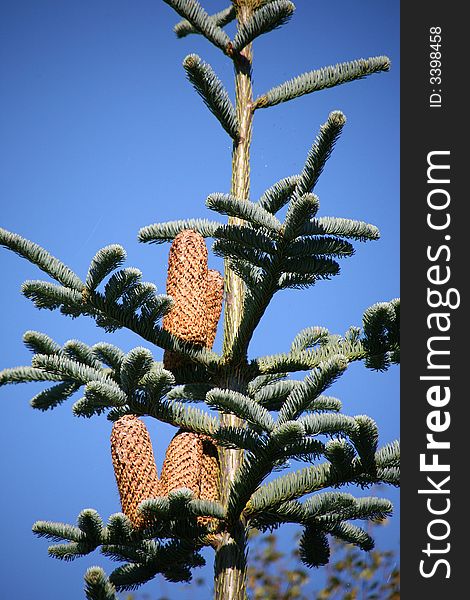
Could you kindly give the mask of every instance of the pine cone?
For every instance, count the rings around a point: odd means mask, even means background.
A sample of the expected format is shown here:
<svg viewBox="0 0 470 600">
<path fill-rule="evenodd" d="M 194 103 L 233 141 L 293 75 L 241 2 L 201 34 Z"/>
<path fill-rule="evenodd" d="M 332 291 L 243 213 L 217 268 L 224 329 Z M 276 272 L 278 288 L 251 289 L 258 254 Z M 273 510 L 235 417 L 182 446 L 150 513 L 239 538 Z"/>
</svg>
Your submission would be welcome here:
<svg viewBox="0 0 470 600">
<path fill-rule="evenodd" d="M 163 319 L 163 328 L 181 339 L 205 347 L 207 333 L 206 320 L 206 302 L 208 275 L 207 258 L 207 250 L 204 239 L 200 234 L 191 230 L 184 230 L 176 236 L 170 248 L 166 290 L 167 294 L 173 298 L 173 306 Z"/>
<path fill-rule="evenodd" d="M 165 497 L 170 492 L 184 487 L 190 489 L 193 493 L 195 498 L 216 501 L 220 499 L 219 484 L 219 461 L 217 448 L 211 438 L 205 435 L 179 430 L 168 446 L 162 468 L 160 483 L 160 494 Z M 214 520 L 209 517 L 199 517 L 198 522 L 206 525 Z"/>
<path fill-rule="evenodd" d="M 217 271 L 207 269 L 207 250 L 204 239 L 200 234 L 192 230 L 184 230 L 176 236 L 170 249 L 166 291 L 173 299 L 173 307 L 163 320 L 163 328 L 179 338 L 211 349 L 215 338 L 222 307 L 223 287 L 223 276 Z M 165 369 L 173 371 L 187 364 L 185 360 L 180 354 L 165 350 L 163 360 Z"/>
<path fill-rule="evenodd" d="M 113 425 L 111 436 L 111 452 L 115 475 L 121 501 L 122 511 L 132 522 L 135 527 L 141 527 L 145 525 L 145 520 L 137 510 L 139 503 L 146 499 L 155 497 L 159 495 L 159 485 L 157 469 L 155 463 L 151 440 L 147 429 L 144 423 L 134 415 L 125 415 L 117 420 Z"/>
<path fill-rule="evenodd" d="M 208 272 L 208 282 L 206 302 L 207 303 L 206 318 L 206 325 L 207 329 L 206 338 L 206 347 L 211 349 L 214 343 L 217 331 L 218 323 L 221 315 L 224 287 L 224 280 L 222 275 L 216 270 L 209 269 Z"/>
</svg>

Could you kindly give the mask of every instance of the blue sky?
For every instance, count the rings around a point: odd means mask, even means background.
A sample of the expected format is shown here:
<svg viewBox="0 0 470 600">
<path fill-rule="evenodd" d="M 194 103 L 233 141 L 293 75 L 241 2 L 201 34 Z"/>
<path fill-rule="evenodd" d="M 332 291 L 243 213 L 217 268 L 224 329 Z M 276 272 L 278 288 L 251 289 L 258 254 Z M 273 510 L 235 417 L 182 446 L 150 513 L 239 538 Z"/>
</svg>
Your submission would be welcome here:
<svg viewBox="0 0 470 600">
<path fill-rule="evenodd" d="M 186 80 L 181 63 L 186 55 L 195 51 L 215 69 L 233 97 L 232 63 L 199 35 L 177 40 L 171 29 L 179 17 L 161 0 L 72 2 L 20 0 L 0 3 L 0 57 L 0 162 L 1 225 L 43 245 L 83 277 L 96 250 L 111 243 L 123 244 L 129 254 L 126 266 L 136 266 L 164 292 L 168 246 L 142 245 L 135 240 L 140 227 L 154 222 L 191 217 L 212 217 L 203 202 L 210 192 L 230 191 L 231 141 Z M 297 11 L 288 26 L 256 40 L 254 51 L 255 96 L 302 72 L 342 61 L 385 54 L 392 58 L 392 71 L 308 96 L 256 113 L 252 149 L 252 199 L 256 199 L 275 181 L 300 171 L 313 138 L 331 110 L 341 109 L 349 120 L 316 188 L 320 201 L 320 214 L 365 220 L 380 227 L 381 240 L 357 245 L 356 255 L 342 262 L 342 275 L 308 290 L 278 293 L 253 339 L 251 357 L 285 351 L 300 328 L 319 324 L 338 334 L 361 322 L 362 312 L 373 303 L 399 296 L 399 3 L 372 0 L 321 2 L 297 0 Z M 32 536 L 31 525 L 37 519 L 74 522 L 81 508 L 94 507 L 105 518 L 120 509 L 109 452 L 110 423 L 103 417 L 85 421 L 72 416 L 70 402 L 47 414 L 32 410 L 27 402 L 43 386 L 25 385 L 0 389 L 4 429 L 0 440 L 4 489 L 1 500 L 3 519 L 2 595 L 20 600 L 38 598 L 78 600 L 83 597 L 82 575 L 90 564 L 101 564 L 109 571 L 112 565 L 97 553 L 67 565 L 47 557 L 47 543 Z M 30 363 L 30 354 L 22 344 L 21 336 L 28 328 L 45 332 L 61 343 L 76 337 L 90 344 L 109 340 L 127 350 L 142 343 L 135 335 L 121 331 L 109 336 L 85 319 L 74 320 L 35 308 L 18 291 L 24 279 L 41 279 L 41 272 L 15 255 L 0 250 L 2 272 L 0 368 Z M 368 414 L 377 420 L 383 444 L 399 436 L 399 390 L 398 367 L 380 375 L 354 364 L 330 392 L 342 399 L 346 414 Z M 399 547 L 398 491 L 388 488 L 383 493 L 396 503 L 396 515 L 379 534 L 379 548 Z M 159 467 L 173 431 L 169 426 L 147 421 Z M 156 581 L 143 588 L 155 598 L 163 592 L 175 599 L 190 598 L 190 589 Z M 210 13 L 223 9 L 225 2 L 206 0 L 203 4 Z M 212 258 L 211 267 L 221 268 L 220 260 Z M 211 578 L 211 565 L 203 574 Z M 157 361 L 162 352 L 153 348 Z M 290 545 L 290 534 L 282 538 Z"/>
</svg>

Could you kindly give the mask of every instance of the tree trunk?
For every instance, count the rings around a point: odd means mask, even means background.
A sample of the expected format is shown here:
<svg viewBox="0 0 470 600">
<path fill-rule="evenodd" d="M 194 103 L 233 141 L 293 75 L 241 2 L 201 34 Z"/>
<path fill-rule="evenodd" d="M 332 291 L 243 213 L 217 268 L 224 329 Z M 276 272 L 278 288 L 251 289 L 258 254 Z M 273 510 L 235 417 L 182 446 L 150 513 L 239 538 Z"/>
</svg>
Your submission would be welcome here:
<svg viewBox="0 0 470 600">
<path fill-rule="evenodd" d="M 250 188 L 250 149 L 253 113 L 252 106 L 253 99 L 251 74 L 252 58 L 252 48 L 250 43 L 234 60 L 235 70 L 236 109 L 239 127 L 239 138 L 234 143 L 232 158 L 232 171 L 231 194 L 240 199 L 249 200 Z M 222 542 L 216 549 L 215 564 L 215 577 L 214 596 L 215 600 L 246 600 L 246 570 L 247 532 L 244 524 L 240 521 L 224 534 Z M 240 324 L 244 297 L 244 282 L 225 265 L 225 301 L 223 355 L 224 361 L 234 367 L 234 373 L 225 386 L 233 390 L 246 391 L 238 374 L 238 365 L 233 365 L 232 347 Z M 222 502 L 226 505 L 230 486 L 243 460 L 243 450 L 235 450 L 221 449 L 221 488 Z M 242 24 L 253 13 L 253 0 L 238 0 L 237 5 L 238 25 Z M 221 415 L 222 423 L 231 426 L 241 426 L 244 422 L 232 415 Z M 229 217 L 229 223 L 241 223 L 239 219 Z"/>
</svg>

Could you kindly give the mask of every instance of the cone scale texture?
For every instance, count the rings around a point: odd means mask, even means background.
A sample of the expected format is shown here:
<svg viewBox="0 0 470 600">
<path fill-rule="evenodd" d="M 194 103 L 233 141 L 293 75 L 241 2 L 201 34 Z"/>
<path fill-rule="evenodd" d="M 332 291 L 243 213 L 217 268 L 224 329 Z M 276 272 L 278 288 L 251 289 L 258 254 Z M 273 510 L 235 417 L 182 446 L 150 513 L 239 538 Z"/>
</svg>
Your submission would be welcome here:
<svg viewBox="0 0 470 600">
<path fill-rule="evenodd" d="M 166 289 L 166 293 L 173 298 L 172 310 L 163 318 L 163 328 L 174 335 L 181 339 L 211 349 L 214 342 L 222 308 L 223 292 L 223 276 L 217 271 L 208 269 L 207 262 L 207 249 L 203 236 L 192 230 L 184 230 L 176 236 L 170 248 Z M 177 353 L 165 350 L 163 361 L 166 369 L 174 370 L 184 366 L 186 360 Z"/>
<path fill-rule="evenodd" d="M 215 339 L 217 331 L 217 326 L 221 315 L 224 289 L 224 280 L 222 275 L 216 270 L 208 269 L 208 280 L 206 302 L 206 347 L 212 349 Z"/>
<path fill-rule="evenodd" d="M 217 448 L 214 443 L 208 436 L 180 430 L 173 438 L 168 446 L 162 468 L 160 483 L 160 494 L 164 496 L 173 491 L 184 487 L 190 489 L 196 498 L 215 501 L 219 500 L 219 465 Z"/>
<path fill-rule="evenodd" d="M 206 322 L 205 317 L 208 274 L 207 259 L 207 250 L 204 239 L 201 235 L 191 230 L 184 230 L 176 236 L 170 248 L 166 290 L 173 299 L 173 307 L 163 320 L 163 328 L 186 341 L 203 346 L 206 342 Z"/>
<path fill-rule="evenodd" d="M 111 436 L 111 448 L 112 460 L 123 513 L 131 520 L 135 527 L 141 527 L 145 524 L 141 514 L 137 511 L 137 507 L 142 501 L 159 495 L 159 481 L 153 453 L 152 445 L 148 431 L 143 421 L 132 415 L 126 415 L 117 420 L 113 425 Z"/>
</svg>

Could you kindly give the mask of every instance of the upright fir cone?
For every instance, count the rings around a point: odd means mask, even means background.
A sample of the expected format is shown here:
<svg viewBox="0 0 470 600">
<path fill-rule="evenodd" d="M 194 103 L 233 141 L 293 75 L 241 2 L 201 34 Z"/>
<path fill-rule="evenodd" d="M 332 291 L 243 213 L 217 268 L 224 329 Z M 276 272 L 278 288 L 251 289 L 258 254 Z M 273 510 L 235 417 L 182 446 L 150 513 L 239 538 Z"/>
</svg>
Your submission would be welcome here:
<svg viewBox="0 0 470 600">
<path fill-rule="evenodd" d="M 218 323 L 221 315 L 224 289 L 224 280 L 222 275 L 216 270 L 208 269 L 208 280 L 206 301 L 207 305 L 206 316 L 206 347 L 212 349 L 216 336 Z"/>
<path fill-rule="evenodd" d="M 211 348 L 214 341 L 222 307 L 223 281 L 221 274 L 213 270 L 208 270 L 207 261 L 207 248 L 203 237 L 198 233 L 192 230 L 184 230 L 176 236 L 170 248 L 166 292 L 174 299 L 172 308 L 163 319 L 163 328 L 179 338 L 200 346 Z M 165 351 L 163 361 L 166 369 L 174 370 L 184 365 L 185 361 L 179 354 L 169 351 Z"/>
<path fill-rule="evenodd" d="M 141 527 L 145 525 L 145 521 L 141 514 L 137 511 L 137 507 L 143 500 L 159 496 L 159 483 L 150 436 L 144 423 L 134 415 L 125 415 L 117 420 L 113 425 L 111 436 L 111 452 L 115 475 L 121 501 L 122 511 L 132 522 L 135 527 Z"/>
<path fill-rule="evenodd" d="M 167 449 L 161 472 L 160 485 L 160 494 L 164 496 L 170 492 L 183 487 L 191 490 L 196 498 L 215 501 L 220 500 L 219 481 L 219 461 L 217 447 L 209 436 L 180 430 L 174 436 Z M 207 524 L 214 520 L 206 517 L 198 517 L 199 524 Z"/>
</svg>

